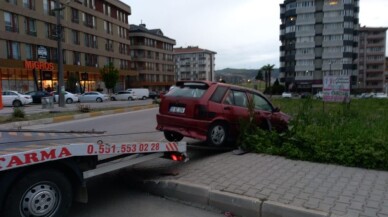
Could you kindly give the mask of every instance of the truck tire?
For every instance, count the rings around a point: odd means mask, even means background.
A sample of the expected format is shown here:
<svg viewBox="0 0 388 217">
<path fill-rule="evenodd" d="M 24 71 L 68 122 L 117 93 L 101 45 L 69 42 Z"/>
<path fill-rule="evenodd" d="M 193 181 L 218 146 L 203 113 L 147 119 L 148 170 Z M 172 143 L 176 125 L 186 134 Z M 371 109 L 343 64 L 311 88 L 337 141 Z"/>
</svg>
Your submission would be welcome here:
<svg viewBox="0 0 388 217">
<path fill-rule="evenodd" d="M 61 217 L 66 215 L 71 206 L 73 193 L 71 184 L 64 174 L 58 171 L 51 169 L 42 169 L 30 172 L 20 178 L 17 182 L 13 184 L 11 189 L 6 199 L 4 210 L 4 216 L 11 217 Z"/>
</svg>

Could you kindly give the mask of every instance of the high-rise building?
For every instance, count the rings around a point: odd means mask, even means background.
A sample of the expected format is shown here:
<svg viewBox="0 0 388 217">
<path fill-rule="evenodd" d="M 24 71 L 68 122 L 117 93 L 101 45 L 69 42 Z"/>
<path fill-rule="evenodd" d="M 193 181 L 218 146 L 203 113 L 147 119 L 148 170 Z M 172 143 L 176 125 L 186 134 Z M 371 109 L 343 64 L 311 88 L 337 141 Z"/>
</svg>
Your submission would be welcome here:
<svg viewBox="0 0 388 217">
<path fill-rule="evenodd" d="M 215 81 L 215 56 L 216 52 L 200 48 L 197 46 L 189 46 L 186 48 L 174 48 L 175 61 L 177 77 L 177 80 L 202 80 Z"/>
<path fill-rule="evenodd" d="M 135 71 L 139 74 L 138 78 L 129 81 L 129 85 L 132 87 L 144 87 L 156 91 L 168 90 L 170 86 L 174 84 L 175 80 L 175 75 L 173 55 L 173 47 L 176 43 L 174 39 L 166 37 L 160 29 L 147 29 L 145 24 L 141 24 L 139 25 L 130 25 L 130 36 L 131 46 L 130 53 L 132 60 L 131 65 L 131 69 Z"/>
<path fill-rule="evenodd" d="M 357 82 L 357 88 L 362 92 L 384 92 L 385 90 L 386 78 L 387 76 L 385 72 L 386 67 L 386 63 L 385 59 L 386 55 L 386 31 L 388 28 L 381 28 L 365 27 L 365 26 L 360 28 L 359 41 L 359 46 L 357 63 L 358 67 Z"/>
<path fill-rule="evenodd" d="M 56 89 L 58 84 L 58 61 L 63 61 L 64 69 L 64 84 L 66 89 L 72 91 L 104 89 L 105 85 L 100 76 L 100 69 L 111 61 L 119 71 L 120 76 L 118 88 L 122 88 L 125 76 L 137 76 L 136 72 L 130 71 L 130 64 L 129 45 L 130 47 L 128 17 L 131 13 L 131 7 L 118 0 L 73 0 L 65 4 L 60 3 L 59 7 L 56 6 L 56 0 L 30 0 L 26 1 L 16 0 L 1 1 L 0 14 L 0 72 L 2 83 L 2 88 L 23 91 L 42 89 Z M 62 60 L 58 60 L 58 39 L 62 40 Z M 60 12 L 60 22 L 57 21 L 56 12 Z M 57 26 L 58 22 L 62 25 Z"/>
<path fill-rule="evenodd" d="M 295 90 L 301 92 L 316 92 L 322 89 L 322 80 L 325 75 L 343 75 L 354 76 L 356 73 L 356 66 L 354 62 L 357 53 L 358 29 L 359 0 L 285 0 L 283 4 L 280 4 L 280 16 L 281 20 L 280 31 L 280 39 L 281 43 L 280 52 L 280 72 L 281 82 L 285 84 L 286 88 Z"/>
</svg>

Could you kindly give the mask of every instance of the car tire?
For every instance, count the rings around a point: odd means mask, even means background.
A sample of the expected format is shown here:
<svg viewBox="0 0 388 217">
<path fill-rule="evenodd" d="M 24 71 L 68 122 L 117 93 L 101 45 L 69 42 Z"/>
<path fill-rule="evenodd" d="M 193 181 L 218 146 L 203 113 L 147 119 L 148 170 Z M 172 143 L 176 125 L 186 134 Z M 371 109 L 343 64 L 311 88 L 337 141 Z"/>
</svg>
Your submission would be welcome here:
<svg viewBox="0 0 388 217">
<path fill-rule="evenodd" d="M 208 144 L 209 144 L 212 146 L 219 146 L 217 147 L 225 146 L 228 144 L 229 134 L 227 125 L 223 123 L 217 122 L 211 125 L 208 131 L 207 140 Z"/>
<path fill-rule="evenodd" d="M 178 142 L 182 140 L 184 136 L 181 134 L 176 132 L 168 131 L 164 131 L 164 136 L 168 141 L 173 142 Z"/>
<path fill-rule="evenodd" d="M 134 99 L 132 97 L 128 97 L 128 101 L 132 101 Z"/>
<path fill-rule="evenodd" d="M 111 97 L 111 101 L 116 101 L 116 98 L 115 97 Z"/>
<path fill-rule="evenodd" d="M 143 95 L 142 100 L 145 100 L 147 98 L 144 96 Z"/>
<path fill-rule="evenodd" d="M 63 173 L 52 169 L 42 169 L 40 170 L 35 170 L 21 177 L 13 186 L 10 190 L 6 200 L 2 216 L 15 217 L 27 217 L 31 216 L 52 217 L 65 217 L 71 206 L 73 194 L 72 185 Z"/>
<path fill-rule="evenodd" d="M 12 107 L 21 107 L 22 106 L 22 102 L 18 100 L 14 100 L 16 101 L 13 101 L 12 105 L 14 106 Z"/>
<path fill-rule="evenodd" d="M 96 100 L 96 102 L 102 102 L 102 99 L 98 97 Z"/>
<path fill-rule="evenodd" d="M 70 98 L 66 99 L 66 101 L 67 104 L 72 104 L 73 102 L 74 101 Z"/>
</svg>

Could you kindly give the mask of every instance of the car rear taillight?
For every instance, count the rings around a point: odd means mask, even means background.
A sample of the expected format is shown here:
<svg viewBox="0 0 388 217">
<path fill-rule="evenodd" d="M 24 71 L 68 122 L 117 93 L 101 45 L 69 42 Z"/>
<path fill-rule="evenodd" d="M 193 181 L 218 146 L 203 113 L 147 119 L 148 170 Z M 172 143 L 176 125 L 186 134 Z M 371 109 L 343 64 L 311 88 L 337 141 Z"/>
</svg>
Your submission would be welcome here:
<svg viewBox="0 0 388 217">
<path fill-rule="evenodd" d="M 170 157 L 173 161 L 186 161 L 189 159 L 184 155 L 186 154 L 178 153 L 172 153 L 171 152 Z"/>
</svg>

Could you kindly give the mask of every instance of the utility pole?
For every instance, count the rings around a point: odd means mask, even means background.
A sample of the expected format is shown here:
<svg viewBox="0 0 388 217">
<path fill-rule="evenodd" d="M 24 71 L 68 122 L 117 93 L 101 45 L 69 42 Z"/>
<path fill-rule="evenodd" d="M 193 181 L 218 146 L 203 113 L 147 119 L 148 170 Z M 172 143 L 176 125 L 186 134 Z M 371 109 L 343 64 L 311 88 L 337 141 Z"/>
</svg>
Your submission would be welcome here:
<svg viewBox="0 0 388 217">
<path fill-rule="evenodd" d="M 62 29 L 60 13 L 64 8 L 65 7 L 60 7 L 60 2 L 59 0 L 55 0 L 55 9 L 52 10 L 56 12 L 57 24 L 56 28 L 57 40 L 57 49 L 58 55 L 57 53 L 58 61 L 58 87 L 57 89 L 59 101 L 58 104 L 59 107 L 65 107 L 64 94 L 64 80 L 63 63 L 62 42 Z"/>
</svg>

